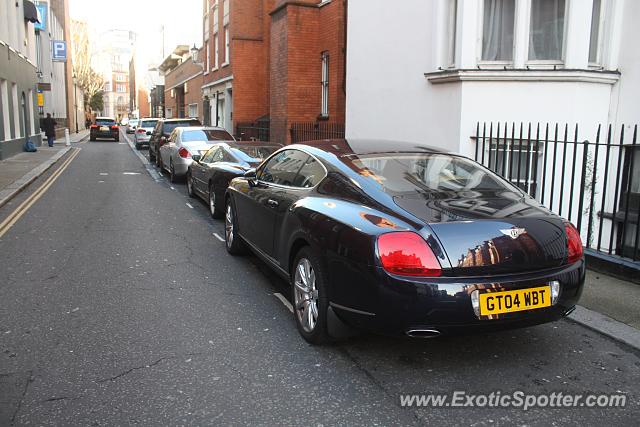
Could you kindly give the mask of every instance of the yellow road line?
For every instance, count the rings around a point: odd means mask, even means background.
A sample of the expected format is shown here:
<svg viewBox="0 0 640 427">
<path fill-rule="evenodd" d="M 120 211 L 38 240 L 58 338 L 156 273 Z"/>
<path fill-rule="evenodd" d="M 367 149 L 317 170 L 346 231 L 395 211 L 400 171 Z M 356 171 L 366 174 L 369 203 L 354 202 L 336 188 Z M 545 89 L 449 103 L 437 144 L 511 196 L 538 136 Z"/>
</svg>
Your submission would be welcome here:
<svg viewBox="0 0 640 427">
<path fill-rule="evenodd" d="M 57 170 L 52 175 L 48 177 L 40 187 L 17 207 L 0 225 L 0 239 L 28 210 L 49 188 L 57 179 L 68 166 L 75 157 L 79 154 L 80 150 L 75 149 L 71 154 Z"/>
</svg>

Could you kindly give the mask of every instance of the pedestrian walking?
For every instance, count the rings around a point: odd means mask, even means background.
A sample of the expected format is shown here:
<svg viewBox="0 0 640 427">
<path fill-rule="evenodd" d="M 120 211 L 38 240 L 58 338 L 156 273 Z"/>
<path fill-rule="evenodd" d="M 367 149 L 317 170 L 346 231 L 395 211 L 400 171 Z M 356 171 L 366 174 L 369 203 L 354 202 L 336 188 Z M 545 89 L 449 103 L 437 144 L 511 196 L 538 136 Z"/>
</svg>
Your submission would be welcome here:
<svg viewBox="0 0 640 427">
<path fill-rule="evenodd" d="M 55 139 L 55 127 L 58 123 L 52 118 L 50 113 L 47 113 L 47 117 L 43 121 L 41 128 L 45 133 L 49 147 L 53 147 Z"/>
</svg>

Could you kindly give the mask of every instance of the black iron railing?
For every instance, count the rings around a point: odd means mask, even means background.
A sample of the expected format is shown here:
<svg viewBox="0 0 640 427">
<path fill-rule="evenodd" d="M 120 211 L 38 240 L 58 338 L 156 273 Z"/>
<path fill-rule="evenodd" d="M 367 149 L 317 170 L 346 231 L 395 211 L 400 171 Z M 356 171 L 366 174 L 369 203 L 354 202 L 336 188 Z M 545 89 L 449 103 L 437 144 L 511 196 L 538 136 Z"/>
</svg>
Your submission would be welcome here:
<svg viewBox="0 0 640 427">
<path fill-rule="evenodd" d="M 270 129 L 268 126 L 260 125 L 256 123 L 241 123 L 236 126 L 236 139 L 241 140 L 251 140 L 266 141 L 270 141 Z"/>
<path fill-rule="evenodd" d="M 637 126 L 622 126 L 618 131 L 610 125 L 605 127 L 599 126 L 587 140 L 580 136 L 578 126 L 520 123 L 478 123 L 475 138 L 475 159 L 482 164 L 510 181 L 554 212 L 572 222 L 579 230 L 586 248 L 608 255 L 615 255 L 634 262 L 640 260 L 640 145 L 637 141 Z"/>
<path fill-rule="evenodd" d="M 300 123 L 292 123 L 290 130 L 292 143 L 297 143 L 306 141 L 328 139 L 341 139 L 345 137 L 345 125 L 341 123 L 311 122 L 304 122 Z"/>
</svg>

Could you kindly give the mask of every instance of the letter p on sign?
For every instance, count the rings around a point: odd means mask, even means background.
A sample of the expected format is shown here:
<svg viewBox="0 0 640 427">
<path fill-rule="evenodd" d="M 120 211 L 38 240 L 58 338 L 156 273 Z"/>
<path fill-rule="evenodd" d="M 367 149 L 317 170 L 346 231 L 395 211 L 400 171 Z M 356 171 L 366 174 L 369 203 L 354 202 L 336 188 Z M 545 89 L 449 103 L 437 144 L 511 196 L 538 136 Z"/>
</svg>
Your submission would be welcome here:
<svg viewBox="0 0 640 427">
<path fill-rule="evenodd" d="M 64 41 L 52 40 L 52 60 L 55 61 L 65 62 L 67 58 L 67 51 L 66 42 Z"/>
</svg>

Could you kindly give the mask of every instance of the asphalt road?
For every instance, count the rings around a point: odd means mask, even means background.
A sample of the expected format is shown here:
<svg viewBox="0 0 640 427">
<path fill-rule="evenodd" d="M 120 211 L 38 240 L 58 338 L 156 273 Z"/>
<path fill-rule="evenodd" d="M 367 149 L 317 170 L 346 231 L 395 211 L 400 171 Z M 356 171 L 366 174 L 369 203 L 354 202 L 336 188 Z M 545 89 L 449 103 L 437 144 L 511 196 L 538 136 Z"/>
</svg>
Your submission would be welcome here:
<svg viewBox="0 0 640 427">
<path fill-rule="evenodd" d="M 205 204 L 188 198 L 183 184 L 171 186 L 165 178 L 154 180 L 127 144 L 101 141 L 77 145 L 81 151 L 56 182 L 0 240 L 0 425 L 212 425 L 396 425 L 400 424 L 523 425 L 637 425 L 640 409 L 640 355 L 633 350 L 567 320 L 528 329 L 483 335 L 423 340 L 363 336 L 348 342 L 324 347 L 309 346 L 298 336 L 291 313 L 274 293 L 287 294 L 286 285 L 253 257 L 232 258 L 214 233 L 223 236 L 223 223 L 209 219 Z M 463 390 L 471 394 L 521 391 L 527 394 L 561 392 L 565 394 L 624 393 L 627 397 L 627 408 L 451 408 L 402 408 L 400 393 L 447 393 Z M 0 210 L 0 221 L 16 207 L 19 199 Z"/>
</svg>

